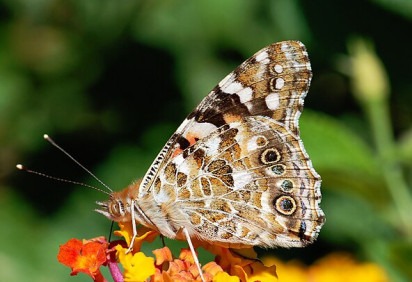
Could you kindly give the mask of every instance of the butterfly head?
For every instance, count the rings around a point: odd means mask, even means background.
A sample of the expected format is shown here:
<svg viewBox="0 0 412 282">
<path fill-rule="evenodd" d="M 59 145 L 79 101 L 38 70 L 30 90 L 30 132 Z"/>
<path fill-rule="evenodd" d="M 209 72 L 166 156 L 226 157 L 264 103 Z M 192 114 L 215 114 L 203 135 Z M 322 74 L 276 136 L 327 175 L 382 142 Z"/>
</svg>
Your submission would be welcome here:
<svg viewBox="0 0 412 282">
<path fill-rule="evenodd" d="M 135 198 L 134 192 L 138 189 L 133 189 L 138 184 L 133 184 L 121 191 L 111 193 L 109 200 L 96 203 L 100 206 L 96 211 L 102 214 L 111 220 L 118 222 L 123 222 L 131 220 L 131 211 L 132 203 Z"/>
<path fill-rule="evenodd" d="M 119 221 L 121 220 L 118 220 L 126 215 L 125 203 L 120 199 L 115 197 L 110 196 L 112 197 L 107 201 L 101 202 L 97 202 L 97 204 L 101 207 L 98 209 L 96 209 L 96 211 L 104 215 L 108 218 L 115 221 Z"/>
</svg>

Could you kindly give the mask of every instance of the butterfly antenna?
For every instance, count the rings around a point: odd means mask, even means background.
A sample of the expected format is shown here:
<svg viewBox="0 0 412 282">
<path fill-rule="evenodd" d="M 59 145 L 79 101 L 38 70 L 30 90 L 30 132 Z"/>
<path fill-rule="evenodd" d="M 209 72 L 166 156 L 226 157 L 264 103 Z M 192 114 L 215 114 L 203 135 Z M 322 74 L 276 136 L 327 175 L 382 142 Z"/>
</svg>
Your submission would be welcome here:
<svg viewBox="0 0 412 282">
<path fill-rule="evenodd" d="M 62 178 L 56 177 L 49 175 L 36 171 L 31 170 L 27 168 L 20 164 L 17 164 L 16 167 L 17 169 L 28 172 L 29 173 L 37 175 L 44 177 L 62 182 L 78 185 L 94 189 L 105 194 L 109 195 L 111 194 L 106 191 L 93 186 L 80 182 L 70 180 Z"/>
<path fill-rule="evenodd" d="M 103 186 L 108 190 L 111 192 L 113 192 L 114 191 L 110 188 L 104 183 L 96 176 L 78 161 L 66 151 L 62 148 L 52 139 L 46 134 L 43 135 L 44 139 L 50 143 L 52 145 L 58 149 L 73 161 L 91 176 Z"/>
</svg>

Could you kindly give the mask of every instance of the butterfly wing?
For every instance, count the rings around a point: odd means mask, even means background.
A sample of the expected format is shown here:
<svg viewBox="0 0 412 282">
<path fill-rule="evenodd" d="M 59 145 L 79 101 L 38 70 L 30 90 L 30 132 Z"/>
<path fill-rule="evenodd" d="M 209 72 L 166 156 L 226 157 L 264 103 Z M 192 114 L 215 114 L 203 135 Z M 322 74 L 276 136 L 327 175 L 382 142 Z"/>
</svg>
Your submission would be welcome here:
<svg viewBox="0 0 412 282">
<path fill-rule="evenodd" d="M 245 116 L 266 116 L 285 124 L 293 133 L 298 134 L 298 126 L 297 122 L 303 106 L 303 101 L 308 91 L 312 74 L 307 52 L 303 44 L 296 41 L 288 41 L 273 44 L 259 51 L 243 63 L 219 83 L 189 116 L 180 128 L 184 135 L 196 130 L 196 124 L 212 124 L 206 134 L 223 125 Z"/>
<path fill-rule="evenodd" d="M 254 245 L 269 246 L 302 246 L 314 240 L 324 220 L 324 215 L 320 208 L 320 178 L 313 168 L 299 136 L 298 121 L 309 86 L 311 77 L 311 69 L 306 50 L 302 43 L 295 41 L 287 41 L 273 44 L 261 50 L 242 64 L 219 83 L 186 119 L 159 154 L 143 180 L 139 190 L 139 194 L 153 193 L 154 198 L 164 202 L 164 193 L 168 190 L 167 207 L 169 219 L 176 224 L 175 229 L 184 226 L 194 236 L 226 246 L 237 247 Z"/>
<path fill-rule="evenodd" d="M 298 136 L 298 120 L 303 106 L 304 98 L 308 91 L 312 74 L 307 52 L 303 44 L 298 41 L 286 41 L 269 45 L 256 53 L 223 79 L 201 102 L 196 108 L 185 120 L 167 142 L 152 164 L 150 168 L 144 177 L 141 186 L 141 195 L 147 192 L 165 162 L 200 139 L 207 136 L 219 127 L 242 117 L 254 115 L 268 116 L 284 124 Z"/>
</svg>

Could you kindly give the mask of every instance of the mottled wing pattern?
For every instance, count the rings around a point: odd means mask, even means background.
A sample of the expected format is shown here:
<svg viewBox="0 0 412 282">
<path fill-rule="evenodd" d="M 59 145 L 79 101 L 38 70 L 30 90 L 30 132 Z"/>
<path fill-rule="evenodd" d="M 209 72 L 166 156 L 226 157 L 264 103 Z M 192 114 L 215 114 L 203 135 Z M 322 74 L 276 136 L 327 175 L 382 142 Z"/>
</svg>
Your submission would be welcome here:
<svg viewBox="0 0 412 282">
<path fill-rule="evenodd" d="M 294 134 L 298 135 L 298 119 L 302 110 L 304 97 L 308 91 L 312 74 L 307 52 L 303 44 L 296 41 L 287 41 L 273 44 L 261 50 L 242 64 L 219 83 L 189 116 L 187 124 L 183 123 L 184 133 L 191 131 L 195 123 L 212 124 L 218 127 L 244 116 L 266 116 L 272 118 L 288 127 Z"/>
<path fill-rule="evenodd" d="M 324 216 L 320 206 L 320 177 L 313 168 L 299 136 L 298 121 L 309 86 L 311 77 L 311 69 L 307 53 L 302 43 L 295 41 L 288 41 L 273 44 L 259 51 L 221 81 L 186 119 L 159 154 L 140 186 L 139 194 L 153 193 L 155 201 L 164 205 L 165 217 L 169 217 L 175 231 L 184 226 L 192 236 L 228 247 L 265 246 L 302 246 L 314 240 L 324 221 Z"/>
</svg>

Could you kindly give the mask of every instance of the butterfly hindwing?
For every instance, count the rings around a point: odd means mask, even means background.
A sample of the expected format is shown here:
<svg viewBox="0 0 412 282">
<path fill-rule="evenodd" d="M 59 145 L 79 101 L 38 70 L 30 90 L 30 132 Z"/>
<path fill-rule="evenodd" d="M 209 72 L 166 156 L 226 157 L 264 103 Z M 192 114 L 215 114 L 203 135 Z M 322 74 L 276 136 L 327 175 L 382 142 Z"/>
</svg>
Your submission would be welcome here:
<svg viewBox="0 0 412 282">
<path fill-rule="evenodd" d="M 174 158 L 169 160 L 160 174 L 159 194 L 165 186 L 176 187 L 174 207 L 188 217 L 190 224 L 184 226 L 195 235 L 203 239 L 214 238 L 214 243 L 225 246 L 238 247 L 245 245 L 276 246 L 301 246 L 314 240 L 318 231 L 318 225 L 323 219 L 323 215 L 318 209 L 320 198 L 320 178 L 313 169 L 299 139 L 281 125 L 266 117 L 245 117 L 242 121 L 223 126 L 187 149 Z M 170 212 L 175 209 L 169 206 Z"/>
</svg>

